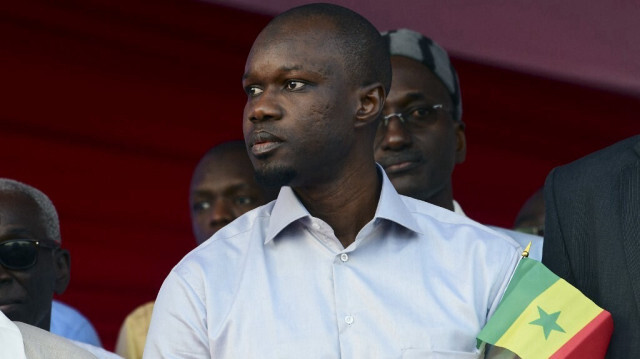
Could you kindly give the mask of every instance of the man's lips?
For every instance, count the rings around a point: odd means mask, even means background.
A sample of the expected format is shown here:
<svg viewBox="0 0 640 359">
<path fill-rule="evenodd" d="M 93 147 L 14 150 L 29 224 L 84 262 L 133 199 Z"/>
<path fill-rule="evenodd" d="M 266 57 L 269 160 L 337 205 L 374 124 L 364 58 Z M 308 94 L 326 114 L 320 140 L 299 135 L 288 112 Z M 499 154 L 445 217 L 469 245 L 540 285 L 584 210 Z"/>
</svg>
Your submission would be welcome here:
<svg viewBox="0 0 640 359">
<path fill-rule="evenodd" d="M 282 144 L 283 140 L 276 136 L 268 132 L 261 131 L 253 134 L 250 139 L 250 148 L 253 155 L 257 157 L 266 155 L 272 152 Z"/>
<path fill-rule="evenodd" d="M 412 169 L 418 166 L 421 161 L 419 156 L 413 155 L 406 155 L 404 156 L 396 156 L 384 159 L 380 161 L 380 163 L 388 174 L 395 174 L 404 172 Z"/>
<path fill-rule="evenodd" d="M 0 311 L 7 312 L 11 311 L 22 304 L 23 303 L 19 300 L 7 300 L 9 301 L 4 301 L 0 303 Z"/>
<path fill-rule="evenodd" d="M 415 167 L 417 164 L 416 162 L 407 161 L 389 165 L 385 168 L 385 172 L 393 174 L 403 172 L 411 169 Z"/>
</svg>

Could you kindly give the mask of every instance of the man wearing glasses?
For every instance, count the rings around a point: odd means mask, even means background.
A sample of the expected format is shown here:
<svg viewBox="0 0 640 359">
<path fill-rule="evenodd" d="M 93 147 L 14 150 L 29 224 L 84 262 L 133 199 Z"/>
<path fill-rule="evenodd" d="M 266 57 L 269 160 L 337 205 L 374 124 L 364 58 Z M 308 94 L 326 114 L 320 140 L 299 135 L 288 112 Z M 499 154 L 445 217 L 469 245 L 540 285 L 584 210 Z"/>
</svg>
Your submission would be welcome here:
<svg viewBox="0 0 640 359">
<path fill-rule="evenodd" d="M 383 33 L 391 54 L 392 74 L 392 85 L 383 109 L 384 116 L 379 126 L 374 143 L 375 159 L 384 169 L 397 191 L 401 194 L 428 202 L 466 216 L 459 204 L 454 200 L 451 180 L 454 167 L 465 160 L 466 150 L 465 124 L 461 121 L 462 107 L 458 78 L 445 50 L 430 39 L 412 30 L 400 29 Z M 542 254 L 542 237 L 531 235 L 497 227 L 490 227 L 514 239 L 523 247 L 532 242 L 530 257 L 540 261 Z"/>
<path fill-rule="evenodd" d="M 70 275 L 69 271 L 70 257 L 68 251 L 60 247 L 61 239 L 57 213 L 50 199 L 40 191 L 32 187 L 16 181 L 7 179 L 0 179 L 0 310 L 12 321 L 21 322 L 34 326 L 46 331 L 50 330 L 53 294 L 62 294 L 69 283 Z M 74 343 L 102 358 L 118 358 L 114 355 L 94 346 L 78 342 Z"/>
</svg>

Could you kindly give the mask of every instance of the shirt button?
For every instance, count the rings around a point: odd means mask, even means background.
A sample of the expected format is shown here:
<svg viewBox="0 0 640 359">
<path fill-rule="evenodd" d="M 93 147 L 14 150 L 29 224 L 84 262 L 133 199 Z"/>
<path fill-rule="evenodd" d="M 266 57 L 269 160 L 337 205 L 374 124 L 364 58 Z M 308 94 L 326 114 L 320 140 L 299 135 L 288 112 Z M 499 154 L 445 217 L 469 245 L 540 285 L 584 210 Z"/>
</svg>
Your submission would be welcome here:
<svg viewBox="0 0 640 359">
<path fill-rule="evenodd" d="M 340 258 L 342 262 L 347 262 L 349 258 L 349 257 L 346 253 L 342 253 L 344 254 L 341 254 Z"/>
<path fill-rule="evenodd" d="M 345 317 L 345 320 L 346 324 L 350 325 L 354 322 L 354 318 L 351 316 L 349 315 Z"/>
</svg>

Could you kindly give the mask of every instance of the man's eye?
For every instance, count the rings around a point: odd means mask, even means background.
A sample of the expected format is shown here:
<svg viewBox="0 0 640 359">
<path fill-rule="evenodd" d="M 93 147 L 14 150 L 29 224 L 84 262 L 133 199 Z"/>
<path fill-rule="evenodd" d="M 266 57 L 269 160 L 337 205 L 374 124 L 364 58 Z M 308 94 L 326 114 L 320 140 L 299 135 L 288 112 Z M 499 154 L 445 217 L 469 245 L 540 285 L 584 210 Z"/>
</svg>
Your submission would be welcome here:
<svg viewBox="0 0 640 359">
<path fill-rule="evenodd" d="M 197 213 L 198 212 L 204 211 L 209 209 L 210 207 L 211 209 L 211 203 L 206 201 L 198 201 L 200 202 L 195 202 L 192 207 L 192 210 Z"/>
<path fill-rule="evenodd" d="M 248 96 L 249 95 L 251 97 L 255 97 L 263 93 L 263 90 L 260 88 L 256 86 L 250 86 L 245 89 L 245 90 Z"/>
<path fill-rule="evenodd" d="M 301 89 L 305 87 L 306 85 L 306 83 L 300 81 L 296 81 L 290 80 L 292 81 L 287 81 L 286 85 L 285 83 L 285 88 L 290 91 L 296 91 Z"/>
<path fill-rule="evenodd" d="M 413 109 L 410 113 L 410 116 L 415 118 L 418 119 L 422 119 L 427 118 L 430 114 L 431 112 L 429 108 L 420 107 L 422 108 L 417 108 Z"/>
<path fill-rule="evenodd" d="M 234 202 L 239 205 L 248 205 L 252 203 L 253 203 L 253 198 L 252 198 L 248 196 L 238 196 L 234 198 Z"/>
</svg>

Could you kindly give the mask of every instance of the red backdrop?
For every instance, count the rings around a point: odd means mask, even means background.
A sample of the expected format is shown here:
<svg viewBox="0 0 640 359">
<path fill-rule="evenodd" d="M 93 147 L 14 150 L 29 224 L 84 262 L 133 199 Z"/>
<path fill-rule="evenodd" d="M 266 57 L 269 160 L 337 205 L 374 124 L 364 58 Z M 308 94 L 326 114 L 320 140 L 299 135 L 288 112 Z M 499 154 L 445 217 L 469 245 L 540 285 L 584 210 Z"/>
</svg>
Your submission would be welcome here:
<svg viewBox="0 0 640 359">
<path fill-rule="evenodd" d="M 241 76 L 246 56 L 254 37 L 267 22 L 268 17 L 204 3 L 174 0 L 146 4 L 125 2 L 116 5 L 100 0 L 72 2 L 14 2 L 3 4 L 0 14 L 0 69 L 2 110 L 0 116 L 0 175 L 32 184 L 50 195 L 60 213 L 63 243 L 72 253 L 72 283 L 61 299 L 84 312 L 97 328 L 107 348 L 112 348 L 122 319 L 134 307 L 153 298 L 168 271 L 193 245 L 188 215 L 187 194 L 191 172 L 200 156 L 210 147 L 223 140 L 241 137 L 241 115 L 245 98 L 241 88 Z M 460 74 L 468 142 L 468 161 L 457 168 L 454 177 L 455 196 L 470 216 L 484 223 L 510 226 L 520 205 L 543 181 L 550 169 L 640 131 L 636 114 L 639 98 L 550 80 L 454 58 Z"/>
</svg>

